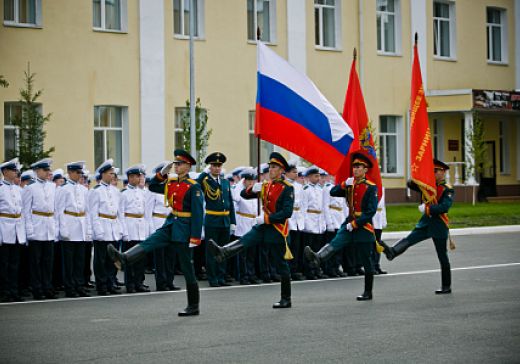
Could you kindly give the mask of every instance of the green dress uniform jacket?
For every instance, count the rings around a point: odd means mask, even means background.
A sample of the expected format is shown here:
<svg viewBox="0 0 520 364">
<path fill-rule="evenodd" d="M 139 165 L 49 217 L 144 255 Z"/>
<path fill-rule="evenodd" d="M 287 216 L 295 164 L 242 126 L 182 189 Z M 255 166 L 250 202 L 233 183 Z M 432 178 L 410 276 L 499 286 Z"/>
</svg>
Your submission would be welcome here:
<svg viewBox="0 0 520 364">
<path fill-rule="evenodd" d="M 203 194 L 199 184 L 194 179 L 185 178 L 181 180 L 174 178 L 167 180 L 162 180 L 155 176 L 151 181 L 149 186 L 149 190 L 156 193 L 164 194 L 172 210 L 161 229 L 168 227 L 171 233 L 170 241 L 190 243 L 200 245 L 203 223 Z"/>
<path fill-rule="evenodd" d="M 205 218 L 204 223 L 206 227 L 230 228 L 230 223 L 236 225 L 236 220 L 231 188 L 229 181 L 223 178 L 219 178 L 220 183 L 203 171 L 197 179 L 203 191 L 206 204 Z"/>
<path fill-rule="evenodd" d="M 354 229 L 349 235 L 349 240 L 358 243 L 374 243 L 375 239 L 374 230 L 372 224 L 372 219 L 377 211 L 378 200 L 377 195 L 377 186 L 372 182 L 365 179 L 358 181 L 352 186 L 346 186 L 344 182 L 333 187 L 329 194 L 334 197 L 346 197 L 349 208 L 349 215 L 343 224 L 341 225 L 340 230 L 346 230 L 346 224 L 351 223 Z"/>
<path fill-rule="evenodd" d="M 423 215 L 414 229 L 424 230 L 427 236 L 438 239 L 447 239 L 449 231 L 449 222 L 447 213 L 453 203 L 454 190 L 452 186 L 443 181 L 437 184 L 437 203 L 427 204 Z M 414 184 L 410 182 L 408 185 L 413 190 L 420 192 L 419 188 Z"/>
</svg>

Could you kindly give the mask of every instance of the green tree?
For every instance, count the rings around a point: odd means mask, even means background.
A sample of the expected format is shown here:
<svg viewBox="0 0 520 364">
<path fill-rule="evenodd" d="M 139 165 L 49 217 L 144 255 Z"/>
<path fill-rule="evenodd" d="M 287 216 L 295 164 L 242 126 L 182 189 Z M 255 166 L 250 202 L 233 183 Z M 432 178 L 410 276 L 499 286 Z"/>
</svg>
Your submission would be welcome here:
<svg viewBox="0 0 520 364">
<path fill-rule="evenodd" d="M 469 153 L 473 156 L 473 163 L 467 166 L 466 175 L 466 179 L 468 179 L 468 175 L 473 173 L 478 182 L 480 180 L 480 176 L 484 169 L 488 163 L 486 160 L 486 153 L 487 149 L 485 141 L 484 126 L 482 119 L 479 117 L 478 112 L 475 112 L 473 116 L 473 126 L 466 131 L 468 134 L 471 144 L 467 145 Z"/>
<path fill-rule="evenodd" d="M 6 88 L 9 86 L 9 82 L 5 79 L 3 75 L 0 75 L 0 86 Z"/>
<path fill-rule="evenodd" d="M 50 157 L 55 150 L 54 146 L 44 151 L 44 143 L 46 135 L 44 128 L 45 124 L 49 122 L 51 114 L 43 115 L 40 110 L 39 98 L 42 94 L 42 90 L 35 90 L 34 82 L 36 74 L 31 73 L 29 64 L 26 72 L 24 70 L 25 78 L 24 76 L 25 88 L 20 90 L 20 104 L 22 108 L 21 114 L 13 118 L 12 122 L 18 129 L 16 140 L 18 148 L 18 154 L 20 161 L 24 166 L 28 166 L 40 159 Z"/>
<path fill-rule="evenodd" d="M 208 119 L 207 112 L 201 105 L 200 98 L 197 98 L 195 106 L 196 137 L 197 165 L 201 166 L 207 154 L 207 147 L 212 133 L 212 129 L 208 129 L 207 124 Z M 190 101 L 186 100 L 186 112 L 182 115 L 181 122 L 183 130 L 183 148 L 189 152 L 191 149 L 191 140 L 190 135 L 191 131 L 190 114 Z"/>
</svg>

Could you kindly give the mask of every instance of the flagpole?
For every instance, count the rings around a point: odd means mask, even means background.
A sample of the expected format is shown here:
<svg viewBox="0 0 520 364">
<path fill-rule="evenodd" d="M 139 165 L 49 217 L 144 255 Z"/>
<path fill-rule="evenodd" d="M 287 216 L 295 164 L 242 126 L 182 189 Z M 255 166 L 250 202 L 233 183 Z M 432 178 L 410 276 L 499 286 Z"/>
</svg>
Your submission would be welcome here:
<svg viewBox="0 0 520 364">
<path fill-rule="evenodd" d="M 261 150 L 260 145 L 261 141 L 260 136 L 259 134 L 254 136 L 257 138 L 257 181 L 260 182 L 260 174 L 261 170 L 260 165 L 260 152 Z M 257 68 L 258 66 L 258 61 L 259 63 L 258 56 L 258 42 L 260 42 L 261 34 L 260 28 L 258 26 L 257 29 Z M 260 214 L 261 209 L 260 204 L 261 201 L 259 196 L 258 200 L 257 207 L 257 215 L 261 215 Z M 256 124 L 256 119 L 257 115 L 255 115 L 255 122 Z"/>
<path fill-rule="evenodd" d="M 190 79 L 190 147 L 191 145 L 190 152 L 193 158 L 197 161 L 196 136 L 195 99 L 195 91 L 194 58 L 194 43 L 195 21 L 194 4 L 194 0 L 190 0 L 189 23 L 189 29 L 190 33 L 189 40 L 189 57 Z"/>
</svg>

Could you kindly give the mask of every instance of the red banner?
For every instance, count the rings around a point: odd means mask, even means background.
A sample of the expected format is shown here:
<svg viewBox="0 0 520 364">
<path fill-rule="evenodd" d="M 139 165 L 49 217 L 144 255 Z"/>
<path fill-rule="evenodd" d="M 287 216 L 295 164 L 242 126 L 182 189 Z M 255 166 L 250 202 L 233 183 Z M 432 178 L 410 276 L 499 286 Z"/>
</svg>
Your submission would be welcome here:
<svg viewBox="0 0 520 364">
<path fill-rule="evenodd" d="M 411 156 L 411 180 L 416 183 L 422 192 L 425 202 L 432 202 L 436 196 L 436 183 L 434 175 L 433 157 L 430 128 L 429 127 L 426 103 L 421 74 L 417 45 L 414 45 L 414 57 L 412 69 L 411 95 L 410 106 L 410 134 Z"/>
<path fill-rule="evenodd" d="M 356 58 L 352 62 L 349 78 L 349 81 L 346 93 L 344 107 L 342 116 L 352 130 L 354 138 L 348 154 L 345 158 L 336 176 L 336 183 L 340 183 L 352 175 L 350 154 L 360 149 L 365 149 L 372 158 L 374 167 L 369 170 L 366 177 L 377 185 L 378 189 L 378 201 L 382 196 L 382 183 L 379 165 L 374 146 L 374 141 L 368 125 L 369 120 L 356 68 Z"/>
</svg>

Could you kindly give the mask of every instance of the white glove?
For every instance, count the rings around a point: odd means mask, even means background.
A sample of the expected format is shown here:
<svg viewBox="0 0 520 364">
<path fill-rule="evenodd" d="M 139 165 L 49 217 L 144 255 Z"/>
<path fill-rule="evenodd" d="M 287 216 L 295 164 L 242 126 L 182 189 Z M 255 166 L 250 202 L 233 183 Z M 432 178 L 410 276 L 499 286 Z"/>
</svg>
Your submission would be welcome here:
<svg viewBox="0 0 520 364">
<path fill-rule="evenodd" d="M 160 173 L 162 176 L 167 175 L 168 175 L 173 166 L 174 162 L 171 162 L 167 164 L 161 169 Z"/>
<path fill-rule="evenodd" d="M 189 248 L 194 248 L 198 246 L 198 245 L 191 243 L 189 243 Z"/>
<path fill-rule="evenodd" d="M 425 210 L 426 206 L 424 203 L 418 206 L 418 210 L 423 214 L 425 213 Z"/>
<path fill-rule="evenodd" d="M 353 230 L 353 227 L 351 223 L 349 223 L 346 225 L 346 229 L 350 232 L 354 231 Z"/>
<path fill-rule="evenodd" d="M 265 223 L 264 216 L 265 215 L 260 215 L 256 217 L 256 222 L 259 226 L 260 225 Z"/>
<path fill-rule="evenodd" d="M 262 187 L 262 182 L 257 182 L 253 185 L 252 190 L 252 192 L 257 193 L 261 191 Z"/>
<path fill-rule="evenodd" d="M 354 183 L 354 177 L 350 177 L 345 180 L 345 185 L 348 186 L 352 186 Z"/>
<path fill-rule="evenodd" d="M 230 224 L 230 233 L 233 234 L 234 234 L 234 233 L 236 230 L 236 224 Z"/>
</svg>

